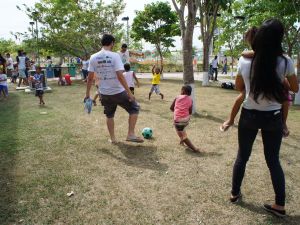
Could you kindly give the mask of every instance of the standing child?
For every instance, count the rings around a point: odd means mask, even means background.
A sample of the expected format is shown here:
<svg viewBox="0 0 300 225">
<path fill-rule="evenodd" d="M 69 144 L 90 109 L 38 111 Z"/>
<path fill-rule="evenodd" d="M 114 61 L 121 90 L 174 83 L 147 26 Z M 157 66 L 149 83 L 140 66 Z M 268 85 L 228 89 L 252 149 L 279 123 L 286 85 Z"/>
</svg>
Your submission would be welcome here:
<svg viewBox="0 0 300 225">
<path fill-rule="evenodd" d="M 154 65 L 153 64 L 152 73 L 152 77 L 153 75 L 152 81 L 152 85 L 151 89 L 149 93 L 149 100 L 150 100 L 152 93 L 155 92 L 155 93 L 160 95 L 162 100 L 164 97 L 164 96 L 160 91 L 159 87 L 161 75 L 163 70 L 163 66 L 162 65 L 161 69 L 157 67 Z"/>
<path fill-rule="evenodd" d="M 2 93 L 5 99 L 8 95 L 8 90 L 7 79 L 7 75 L 5 73 L 5 67 L 2 65 L 0 65 L 0 96 Z"/>
<path fill-rule="evenodd" d="M 191 86 L 185 85 L 184 85 L 181 90 L 181 95 L 177 96 L 173 102 L 170 108 L 174 113 L 174 125 L 177 133 L 180 139 L 180 144 L 184 145 L 185 143 L 192 151 L 196 152 L 200 152 L 200 150 L 194 146 L 190 140 L 188 139 L 187 134 L 185 130 L 185 127 L 189 124 L 190 116 L 192 113 L 192 107 L 193 103 L 191 97 L 190 97 L 192 90 Z"/>
<path fill-rule="evenodd" d="M 125 63 L 124 66 L 125 72 L 123 74 L 130 90 L 134 96 L 134 91 L 135 85 L 134 80 L 136 81 L 137 85 L 138 88 L 139 86 L 139 82 L 134 72 L 135 71 L 130 70 L 130 65 L 129 63 Z"/>
<path fill-rule="evenodd" d="M 33 78 L 36 90 L 36 92 L 35 96 L 39 97 L 40 102 L 38 103 L 41 105 L 45 105 L 45 103 L 43 99 L 44 90 L 44 86 L 43 85 L 45 77 L 44 76 L 41 72 L 41 68 L 40 66 L 36 66 L 36 73 Z"/>
</svg>

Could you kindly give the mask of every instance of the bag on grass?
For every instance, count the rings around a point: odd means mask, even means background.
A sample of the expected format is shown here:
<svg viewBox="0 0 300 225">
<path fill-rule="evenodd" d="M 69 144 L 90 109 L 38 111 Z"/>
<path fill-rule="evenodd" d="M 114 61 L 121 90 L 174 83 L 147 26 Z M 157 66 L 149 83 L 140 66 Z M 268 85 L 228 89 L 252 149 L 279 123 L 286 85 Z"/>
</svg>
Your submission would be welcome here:
<svg viewBox="0 0 300 225">
<path fill-rule="evenodd" d="M 234 89 L 234 84 L 231 82 L 223 82 L 221 85 L 222 88 L 227 89 Z"/>
</svg>

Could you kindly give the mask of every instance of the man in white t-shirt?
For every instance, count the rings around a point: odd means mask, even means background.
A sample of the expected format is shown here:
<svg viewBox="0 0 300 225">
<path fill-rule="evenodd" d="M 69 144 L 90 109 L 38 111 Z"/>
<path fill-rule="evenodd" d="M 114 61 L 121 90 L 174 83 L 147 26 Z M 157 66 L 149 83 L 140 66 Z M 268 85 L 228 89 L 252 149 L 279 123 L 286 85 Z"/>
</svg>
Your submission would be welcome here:
<svg viewBox="0 0 300 225">
<path fill-rule="evenodd" d="M 117 53 L 111 52 L 114 45 L 115 39 L 112 35 L 104 34 L 101 40 L 102 50 L 94 54 L 90 57 L 89 68 L 88 67 L 89 74 L 87 80 L 86 99 L 90 98 L 90 90 L 96 75 L 99 81 L 99 91 L 101 95 L 101 102 L 104 107 L 104 113 L 107 118 L 107 126 L 110 136 L 110 140 L 112 143 L 116 143 L 116 139 L 114 129 L 114 115 L 118 105 L 126 110 L 129 114 L 129 124 L 127 137 L 126 141 L 137 142 L 143 142 L 143 140 L 135 135 L 135 126 L 138 118 L 139 108 L 140 108 L 131 92 L 123 75 L 124 67 L 120 57 Z"/>
<path fill-rule="evenodd" d="M 8 77 L 12 76 L 12 72 L 14 68 L 13 65 L 13 60 L 10 56 L 10 53 L 6 53 L 6 72 L 7 76 L 10 76 Z"/>
<path fill-rule="evenodd" d="M 129 51 L 126 49 L 128 48 L 127 44 L 122 44 L 121 49 L 119 53 L 120 56 L 123 64 L 130 63 L 129 61 L 130 55 Z"/>
<path fill-rule="evenodd" d="M 214 81 L 217 81 L 218 71 L 218 58 L 216 55 L 215 57 L 212 61 L 211 63 L 213 72 L 215 75 Z"/>
</svg>

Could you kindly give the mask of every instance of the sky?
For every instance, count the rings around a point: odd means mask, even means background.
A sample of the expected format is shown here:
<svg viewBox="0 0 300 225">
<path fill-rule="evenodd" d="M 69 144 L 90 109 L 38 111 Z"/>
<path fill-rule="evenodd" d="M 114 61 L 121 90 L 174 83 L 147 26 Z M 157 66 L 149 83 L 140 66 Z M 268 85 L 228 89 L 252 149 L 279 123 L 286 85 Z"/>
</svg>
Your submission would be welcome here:
<svg viewBox="0 0 300 225">
<path fill-rule="evenodd" d="M 29 19 L 24 12 L 21 11 L 16 8 L 16 5 L 22 6 L 23 3 L 29 6 L 33 6 L 37 2 L 40 0 L 7 0 L 5 1 L 1 0 L 1 6 L 0 21 L 5 21 L 0 24 L 0 38 L 9 39 L 15 39 L 10 33 L 11 31 L 16 32 L 24 32 L 28 30 L 30 20 Z M 124 0 L 126 6 L 124 12 L 120 17 L 120 23 L 122 17 L 127 16 L 129 17 L 129 24 L 131 24 L 135 15 L 135 10 L 143 10 L 145 4 L 150 4 L 148 3 L 159 1 L 157 0 Z M 195 28 L 194 45 L 199 48 L 200 46 L 200 41 L 196 39 L 199 34 L 199 28 Z M 176 49 L 181 49 L 181 41 L 180 37 L 176 37 L 175 40 Z M 154 48 L 154 47 L 147 43 L 144 47 L 150 50 Z M 112 0 L 104 0 L 105 3 L 110 3 Z M 169 1 L 171 6 L 173 7 L 171 1 Z"/>
</svg>

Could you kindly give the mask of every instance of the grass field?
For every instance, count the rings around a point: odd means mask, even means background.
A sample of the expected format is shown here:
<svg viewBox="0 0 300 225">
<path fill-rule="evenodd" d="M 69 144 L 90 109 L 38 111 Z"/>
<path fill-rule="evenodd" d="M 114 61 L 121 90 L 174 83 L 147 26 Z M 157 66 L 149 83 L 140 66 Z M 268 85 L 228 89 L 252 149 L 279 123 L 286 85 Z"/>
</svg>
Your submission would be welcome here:
<svg viewBox="0 0 300 225">
<path fill-rule="evenodd" d="M 136 90 L 136 95 L 141 107 L 141 111 L 137 126 L 139 134 L 144 127 L 153 127 L 154 138 L 142 144 L 126 143 L 125 139 L 127 131 L 127 114 L 119 108 L 115 117 L 117 138 L 121 141 L 116 145 L 109 144 L 102 106 L 94 107 L 90 116 L 83 111 L 84 83 L 77 81 L 70 87 L 58 87 L 55 82 L 50 84 L 54 92 L 45 94 L 46 107 L 38 107 L 38 99 L 31 94 L 11 90 L 9 100 L 0 100 L 0 118 L 1 124 L 0 149 L 0 224 L 88 224 L 92 225 L 97 224 L 139 224 L 143 225 L 154 224 L 232 224 L 236 225 L 255 224 L 300 224 L 300 145 L 300 107 L 291 107 L 288 122 L 291 133 L 289 137 L 283 140 L 281 151 L 281 160 L 286 176 L 287 203 L 286 208 L 289 216 L 284 219 L 278 219 L 267 213 L 261 207 L 263 202 L 273 202 L 274 195 L 268 170 L 264 160 L 260 134 L 255 142 L 252 155 L 248 164 L 242 190 L 244 197 L 240 204 L 234 205 L 228 202 L 231 185 L 231 173 L 237 150 L 237 128 L 234 127 L 224 134 L 219 131 L 219 126 L 228 114 L 238 92 L 212 87 L 203 88 L 197 83 L 197 102 L 198 114 L 193 117 L 187 131 L 192 141 L 207 153 L 203 154 L 191 153 L 181 146 L 172 125 L 172 116 L 169 107 L 175 96 L 179 93 L 181 85 L 180 81 L 162 81 L 161 90 L 166 97 L 163 101 L 155 94 L 150 102 L 146 99 L 150 86 L 148 80 L 142 80 L 142 86 Z M 74 190 L 74 196 L 68 198 L 67 193 Z M 39 114 L 47 111 L 46 115 Z"/>
</svg>

